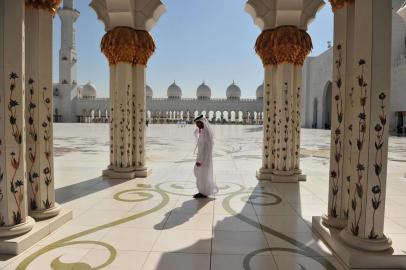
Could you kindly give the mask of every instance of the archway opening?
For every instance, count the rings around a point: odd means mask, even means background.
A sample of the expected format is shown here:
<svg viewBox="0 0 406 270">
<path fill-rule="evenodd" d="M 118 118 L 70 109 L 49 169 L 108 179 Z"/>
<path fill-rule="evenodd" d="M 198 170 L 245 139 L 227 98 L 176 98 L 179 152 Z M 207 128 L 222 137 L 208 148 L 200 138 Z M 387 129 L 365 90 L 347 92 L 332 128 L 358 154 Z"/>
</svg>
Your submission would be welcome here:
<svg viewBox="0 0 406 270">
<path fill-rule="evenodd" d="M 318 127 L 317 122 L 318 124 L 318 99 L 316 98 L 314 98 L 313 103 L 313 115 L 312 128 L 316 128 Z"/>
<path fill-rule="evenodd" d="M 331 127 L 331 113 L 332 93 L 332 85 L 331 81 L 328 81 L 324 89 L 323 100 L 323 128 L 329 130 Z"/>
</svg>

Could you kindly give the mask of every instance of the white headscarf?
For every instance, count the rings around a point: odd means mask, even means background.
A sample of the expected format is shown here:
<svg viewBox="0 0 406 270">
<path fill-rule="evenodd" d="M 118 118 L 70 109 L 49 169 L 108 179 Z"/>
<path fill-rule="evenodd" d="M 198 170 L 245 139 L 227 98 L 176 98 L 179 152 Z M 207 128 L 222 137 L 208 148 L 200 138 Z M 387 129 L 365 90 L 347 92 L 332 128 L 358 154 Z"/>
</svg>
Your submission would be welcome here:
<svg viewBox="0 0 406 270">
<path fill-rule="evenodd" d="M 201 121 L 203 123 L 204 127 L 201 132 L 205 132 L 204 133 L 210 140 L 213 144 L 214 136 L 214 134 L 213 130 L 210 125 L 208 120 L 204 117 L 196 121 Z"/>
<path fill-rule="evenodd" d="M 204 126 L 204 127 L 199 133 L 199 128 L 196 128 L 194 135 L 196 139 L 197 140 L 198 140 L 200 132 L 203 133 L 204 133 L 204 137 L 205 139 L 210 141 L 210 143 L 214 144 L 214 134 L 213 130 L 210 125 L 208 120 L 203 116 L 197 120 L 193 120 L 196 122 L 202 122 Z M 194 153 L 195 152 L 196 152 L 197 147 L 197 143 L 195 149 Z"/>
</svg>

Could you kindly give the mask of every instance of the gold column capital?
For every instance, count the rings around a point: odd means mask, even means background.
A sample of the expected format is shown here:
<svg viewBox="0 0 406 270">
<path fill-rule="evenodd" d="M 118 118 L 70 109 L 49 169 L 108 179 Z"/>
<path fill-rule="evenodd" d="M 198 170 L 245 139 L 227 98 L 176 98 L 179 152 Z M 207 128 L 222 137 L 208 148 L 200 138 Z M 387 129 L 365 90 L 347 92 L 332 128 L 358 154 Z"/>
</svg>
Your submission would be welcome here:
<svg viewBox="0 0 406 270">
<path fill-rule="evenodd" d="M 277 65 L 281 63 L 289 63 L 297 65 L 303 65 L 305 59 L 312 49 L 312 43 L 311 38 L 307 32 L 295 26 L 282 26 L 272 29 L 263 31 L 257 39 L 255 46 L 256 53 L 259 55 L 264 65 Z"/>
<path fill-rule="evenodd" d="M 25 0 L 25 6 L 28 8 L 41 9 L 49 11 L 52 15 L 56 15 L 55 14 L 58 9 L 58 7 L 62 1 L 63 0 Z"/>
<path fill-rule="evenodd" d="M 355 0 L 329 0 L 331 4 L 333 12 L 334 12 L 344 7 L 348 4 L 354 3 Z"/>
<path fill-rule="evenodd" d="M 101 49 L 107 58 L 110 65 L 114 65 L 120 62 L 145 65 L 147 64 L 148 60 L 155 50 L 155 44 L 152 37 L 147 31 L 134 29 L 129 27 L 115 27 L 104 35 L 101 41 Z"/>
</svg>

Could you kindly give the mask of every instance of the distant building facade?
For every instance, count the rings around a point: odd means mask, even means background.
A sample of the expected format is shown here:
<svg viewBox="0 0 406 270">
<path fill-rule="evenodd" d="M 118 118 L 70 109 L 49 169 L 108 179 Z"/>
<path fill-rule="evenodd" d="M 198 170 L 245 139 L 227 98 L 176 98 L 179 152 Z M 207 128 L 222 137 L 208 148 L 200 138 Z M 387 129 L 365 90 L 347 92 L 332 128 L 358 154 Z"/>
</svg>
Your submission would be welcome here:
<svg viewBox="0 0 406 270">
<path fill-rule="evenodd" d="M 161 123 L 176 122 L 180 120 L 191 121 L 197 114 L 205 114 L 212 122 L 258 124 L 262 123 L 263 84 L 257 88 L 255 98 L 249 99 L 241 98 L 241 89 L 233 82 L 226 90 L 225 98 L 212 98 L 210 87 L 204 82 L 196 89 L 196 98 L 183 98 L 181 89 L 175 82 L 167 88 L 167 97 L 154 97 L 152 89 L 146 85 L 146 105 L 147 119 L 153 123 Z M 74 9 L 74 0 L 64 0 L 64 6 L 58 12 L 62 22 L 61 27 L 61 42 L 59 72 L 59 83 L 54 84 L 54 119 L 58 122 L 108 122 L 109 98 L 97 98 L 97 88 L 92 84 L 78 85 L 76 75 L 77 56 L 75 42 L 75 23 L 80 13 Z M 333 56 L 333 50 L 330 48 L 318 56 L 307 58 L 303 67 L 302 104 L 302 127 L 330 129 L 331 103 Z M 391 96 L 390 127 L 393 132 L 402 128 L 402 132 L 406 133 L 406 10 L 404 0 L 392 0 L 393 5 L 392 48 L 392 83 Z"/>
<path fill-rule="evenodd" d="M 303 80 L 302 109 L 302 126 L 308 128 L 329 128 L 331 116 L 331 95 L 333 80 L 332 76 L 333 72 L 333 48 L 330 48 L 320 55 L 315 57 L 308 57 L 304 63 L 302 82 Z M 390 131 L 397 131 L 399 127 L 403 127 L 402 132 L 406 134 L 406 23 L 406 2 L 403 0 L 392 0 L 392 78 L 390 108 Z"/>
</svg>

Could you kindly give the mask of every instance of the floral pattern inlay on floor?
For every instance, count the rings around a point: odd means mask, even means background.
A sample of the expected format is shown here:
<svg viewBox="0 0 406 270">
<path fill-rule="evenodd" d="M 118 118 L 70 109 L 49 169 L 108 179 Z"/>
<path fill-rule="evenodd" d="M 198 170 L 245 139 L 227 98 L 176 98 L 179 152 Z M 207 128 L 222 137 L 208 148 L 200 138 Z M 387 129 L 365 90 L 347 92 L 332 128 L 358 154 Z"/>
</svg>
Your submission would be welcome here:
<svg viewBox="0 0 406 270">
<path fill-rule="evenodd" d="M 324 214 L 327 210 L 329 132 L 317 130 L 303 130 L 302 143 L 301 166 L 309 180 L 299 184 L 280 184 L 256 181 L 255 170 L 260 167 L 261 128 L 256 126 L 215 126 L 216 137 L 214 159 L 215 177 L 221 191 L 214 199 L 195 200 L 190 197 L 196 192 L 193 178 L 194 148 L 193 127 L 179 128 L 174 125 L 151 125 L 147 131 L 147 161 L 153 172 L 148 178 L 127 181 L 103 179 L 99 174 L 108 165 L 108 125 L 56 124 L 55 129 L 55 180 L 57 199 L 65 209 L 74 209 L 74 219 L 19 256 L 12 258 L 5 257 L 0 265 L 0 269 L 166 269 L 214 269 L 344 269 L 328 248 L 311 230 L 311 216 Z M 406 249 L 406 215 L 402 209 L 406 204 L 406 184 L 404 179 L 406 155 L 406 138 L 390 138 L 387 216 L 385 230 L 394 241 L 394 250 L 399 253 Z"/>
</svg>

